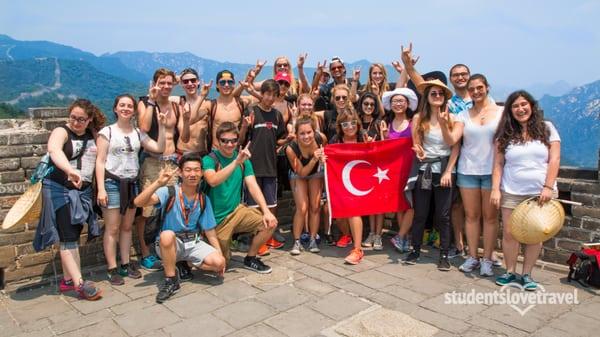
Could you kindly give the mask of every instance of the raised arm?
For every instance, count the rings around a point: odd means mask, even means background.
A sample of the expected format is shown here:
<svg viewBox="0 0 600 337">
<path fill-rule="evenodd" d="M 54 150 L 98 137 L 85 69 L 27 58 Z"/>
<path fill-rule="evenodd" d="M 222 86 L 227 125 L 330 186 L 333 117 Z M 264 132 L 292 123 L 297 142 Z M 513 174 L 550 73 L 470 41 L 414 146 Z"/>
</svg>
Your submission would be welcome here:
<svg viewBox="0 0 600 337">
<path fill-rule="evenodd" d="M 462 137 L 464 128 L 464 125 L 462 121 L 458 121 L 449 113 L 448 109 L 448 105 L 446 105 L 445 109 L 440 111 L 438 115 L 438 119 L 442 133 L 443 138 L 445 143 L 451 146 L 458 143 Z"/>
<path fill-rule="evenodd" d="M 166 128 L 165 126 L 167 118 L 165 113 L 159 113 L 158 116 L 159 127 L 158 130 L 158 137 L 157 141 L 155 141 L 149 137 L 145 138 L 142 142 L 144 149 L 150 152 L 157 153 L 163 153 L 165 149 L 166 145 Z"/>
<path fill-rule="evenodd" d="M 156 101 L 157 95 L 160 89 L 156 83 L 150 82 L 150 86 L 148 94 L 148 100 L 146 105 L 141 99 L 138 105 L 138 126 L 142 131 L 146 132 L 150 132 L 152 121 L 152 115 L 156 106 Z"/>
<path fill-rule="evenodd" d="M 311 93 L 319 89 L 320 80 L 323 75 L 327 60 L 324 60 L 323 64 L 319 63 L 318 61 L 317 66 L 317 67 L 311 86 Z"/>
<path fill-rule="evenodd" d="M 193 124 L 205 117 L 209 110 L 210 109 L 201 109 L 202 106 L 209 94 L 210 89 L 213 83 L 212 79 L 209 83 L 202 83 L 201 88 L 199 99 L 191 105 L 190 110 L 191 111 L 190 124 Z"/>
<path fill-rule="evenodd" d="M 309 93 L 310 91 L 310 87 L 305 74 L 304 69 L 304 64 L 306 59 L 309 53 L 299 54 L 297 65 L 298 73 L 300 84 L 299 93 Z"/>
<path fill-rule="evenodd" d="M 392 65 L 399 75 L 395 88 L 402 88 L 407 87 L 408 80 L 409 80 L 407 72 L 402 66 L 400 61 L 394 61 L 393 60 Z"/>
<path fill-rule="evenodd" d="M 401 48 L 402 52 L 401 57 L 405 70 L 410 78 L 413 82 L 416 88 L 417 87 L 424 82 L 423 78 L 414 66 L 418 60 L 413 58 L 412 51 L 412 41 L 406 50 L 402 45 Z"/>
<path fill-rule="evenodd" d="M 357 102 L 359 98 L 358 91 L 358 84 L 360 77 L 360 68 L 356 67 L 353 71 L 353 72 L 350 91 L 349 97 L 352 103 L 356 103 Z"/>
</svg>

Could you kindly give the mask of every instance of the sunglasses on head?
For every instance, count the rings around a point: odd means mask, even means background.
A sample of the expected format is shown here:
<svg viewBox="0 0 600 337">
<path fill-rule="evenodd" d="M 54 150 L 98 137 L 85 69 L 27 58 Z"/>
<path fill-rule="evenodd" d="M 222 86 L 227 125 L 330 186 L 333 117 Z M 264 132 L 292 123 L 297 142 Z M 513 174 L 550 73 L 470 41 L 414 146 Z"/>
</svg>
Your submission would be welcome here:
<svg viewBox="0 0 600 337">
<path fill-rule="evenodd" d="M 193 84 L 197 83 L 198 79 L 196 78 L 193 78 L 189 79 L 183 79 L 181 80 L 183 84 Z"/>
<path fill-rule="evenodd" d="M 236 144 L 238 142 L 238 138 L 233 138 L 229 139 L 225 138 L 221 138 L 219 139 L 222 144 Z"/>
<path fill-rule="evenodd" d="M 349 97 L 345 96 L 339 95 L 341 96 L 335 96 L 335 100 L 338 101 L 345 100 L 343 101 L 347 100 L 347 98 Z"/>
<path fill-rule="evenodd" d="M 228 86 L 233 86 L 235 85 L 235 81 L 233 80 L 219 80 L 218 84 L 221 86 L 230 85 Z"/>
<path fill-rule="evenodd" d="M 351 121 L 341 122 L 341 126 L 343 129 L 352 128 L 350 127 L 355 127 L 357 124 L 357 122 L 353 120 L 354 121 Z"/>
</svg>

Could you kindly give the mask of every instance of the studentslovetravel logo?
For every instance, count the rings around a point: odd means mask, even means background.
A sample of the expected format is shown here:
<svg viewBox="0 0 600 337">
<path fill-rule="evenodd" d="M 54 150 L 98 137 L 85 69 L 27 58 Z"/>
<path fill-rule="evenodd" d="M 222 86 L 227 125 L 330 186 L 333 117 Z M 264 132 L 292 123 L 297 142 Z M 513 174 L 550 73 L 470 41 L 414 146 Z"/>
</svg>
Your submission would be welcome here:
<svg viewBox="0 0 600 337">
<path fill-rule="evenodd" d="M 520 283 L 513 282 L 503 286 L 497 290 L 486 292 L 482 292 L 472 289 L 466 292 L 459 292 L 455 291 L 444 294 L 444 304 L 467 305 L 472 304 L 495 305 L 508 305 L 522 316 L 538 305 L 555 305 L 566 304 L 568 305 L 579 304 L 577 289 L 573 289 L 573 292 L 548 292 L 543 286 L 538 284 L 538 289 L 534 292 L 527 291 Z"/>
</svg>

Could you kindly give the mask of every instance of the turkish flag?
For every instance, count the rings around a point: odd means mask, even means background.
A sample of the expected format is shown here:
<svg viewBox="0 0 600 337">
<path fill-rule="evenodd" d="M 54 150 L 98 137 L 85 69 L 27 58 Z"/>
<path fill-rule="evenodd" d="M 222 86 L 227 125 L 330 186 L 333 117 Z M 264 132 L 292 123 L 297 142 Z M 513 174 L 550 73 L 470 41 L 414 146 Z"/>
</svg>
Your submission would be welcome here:
<svg viewBox="0 0 600 337">
<path fill-rule="evenodd" d="M 364 143 L 338 144 L 327 145 L 324 150 L 327 157 L 326 166 L 326 185 L 332 218 L 341 218 L 401 211 L 411 208 L 404 196 L 404 190 L 410 171 L 414 156 L 411 137 L 398 139 Z"/>
</svg>

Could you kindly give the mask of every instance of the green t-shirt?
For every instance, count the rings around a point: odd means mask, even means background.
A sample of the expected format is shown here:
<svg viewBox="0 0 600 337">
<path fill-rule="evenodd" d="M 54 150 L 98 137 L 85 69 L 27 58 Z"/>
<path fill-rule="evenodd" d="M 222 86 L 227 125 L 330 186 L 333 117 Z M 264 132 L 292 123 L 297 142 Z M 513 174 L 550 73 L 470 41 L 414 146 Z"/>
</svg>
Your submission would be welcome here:
<svg viewBox="0 0 600 337">
<path fill-rule="evenodd" d="M 244 161 L 244 170 L 242 178 L 242 170 L 239 165 L 228 178 L 220 184 L 209 189 L 208 196 L 211 202 L 215 218 L 217 224 L 220 224 L 224 218 L 234 211 L 241 201 L 241 190 L 243 187 L 243 177 L 254 175 L 254 171 L 250 160 Z M 221 170 L 237 158 L 237 151 L 234 151 L 232 158 L 223 157 L 218 150 L 213 150 L 219 160 L 221 165 L 220 170 Z M 209 170 L 216 170 L 216 164 L 213 159 L 208 155 L 202 158 L 202 166 L 204 171 Z"/>
</svg>

